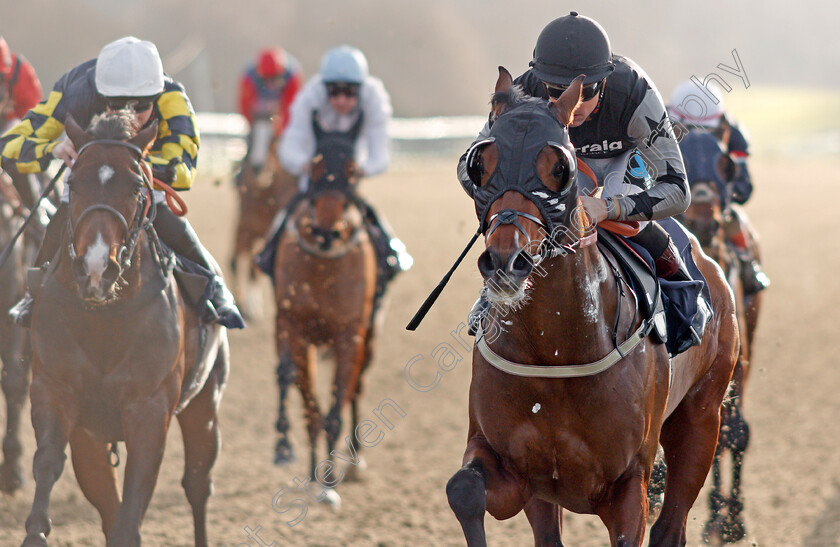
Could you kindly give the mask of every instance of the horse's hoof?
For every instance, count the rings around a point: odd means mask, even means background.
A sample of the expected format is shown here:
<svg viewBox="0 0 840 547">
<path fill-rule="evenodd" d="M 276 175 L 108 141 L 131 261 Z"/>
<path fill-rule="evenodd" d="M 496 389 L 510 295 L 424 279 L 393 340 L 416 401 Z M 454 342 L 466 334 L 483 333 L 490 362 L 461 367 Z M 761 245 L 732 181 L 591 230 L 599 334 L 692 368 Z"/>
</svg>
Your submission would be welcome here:
<svg viewBox="0 0 840 547">
<path fill-rule="evenodd" d="M 46 535 L 42 534 L 36 535 L 28 535 L 21 545 L 21 547 L 47 547 Z"/>
<path fill-rule="evenodd" d="M 356 482 L 361 481 L 364 477 L 368 466 L 365 459 L 360 454 L 358 457 L 358 463 L 349 467 L 346 472 L 344 480 L 351 482 Z"/>
<path fill-rule="evenodd" d="M 9 494 L 11 494 L 18 490 L 22 486 L 24 481 L 22 472 L 18 467 L 12 465 L 5 461 L 0 467 L 0 491 Z"/>
<path fill-rule="evenodd" d="M 278 440 L 275 448 L 274 463 L 276 465 L 287 465 L 297 460 L 292 447 L 287 441 L 282 440 Z"/>
<path fill-rule="evenodd" d="M 720 515 L 708 521 L 704 528 L 703 535 L 703 540 L 706 544 L 718 546 L 723 545 L 723 539 L 724 517 Z"/>
<path fill-rule="evenodd" d="M 339 495 L 335 490 L 331 488 L 327 488 L 325 491 L 325 496 L 323 500 L 327 503 L 333 512 L 338 512 L 341 508 L 341 499 Z"/>
<path fill-rule="evenodd" d="M 737 517 L 733 518 L 729 517 L 723 524 L 721 532 L 721 537 L 724 542 L 733 543 L 740 541 L 746 536 L 746 532 L 745 525 L 742 519 Z"/>
<path fill-rule="evenodd" d="M 662 508 L 663 502 L 663 495 L 659 494 L 660 495 L 653 495 L 648 497 L 648 503 L 649 511 L 647 521 L 649 524 L 653 523 L 657 519 Z"/>
</svg>

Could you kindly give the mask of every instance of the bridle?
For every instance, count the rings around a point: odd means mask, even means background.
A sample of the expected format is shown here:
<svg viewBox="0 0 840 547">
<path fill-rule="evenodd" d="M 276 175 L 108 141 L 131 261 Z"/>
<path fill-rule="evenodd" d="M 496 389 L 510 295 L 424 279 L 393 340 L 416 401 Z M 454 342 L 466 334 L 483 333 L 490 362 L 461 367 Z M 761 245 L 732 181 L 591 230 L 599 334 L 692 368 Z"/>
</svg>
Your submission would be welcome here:
<svg viewBox="0 0 840 547">
<path fill-rule="evenodd" d="M 81 147 L 78 152 L 77 159 L 92 145 L 119 146 L 130 149 L 137 157 L 136 161 L 144 187 L 148 191 L 139 193 L 134 217 L 130 225 L 126 219 L 119 211 L 108 205 L 99 203 L 91 205 L 84 210 L 76 221 L 76 227 L 90 214 L 97 211 L 105 211 L 117 219 L 124 229 L 125 237 L 117 255 L 117 261 L 122 272 L 131 267 L 131 257 L 134 253 L 139 235 L 142 230 L 149 230 L 156 215 L 156 207 L 153 195 L 151 168 L 147 162 L 143 160 L 143 151 L 137 146 L 129 142 L 111 139 L 100 139 L 90 141 Z M 71 259 L 75 260 L 78 256 L 75 246 L 75 231 L 72 219 L 68 218 L 69 248 L 69 254 Z"/>
<path fill-rule="evenodd" d="M 335 259 L 343 257 L 354 247 L 358 244 L 364 231 L 362 223 L 354 228 L 351 234 L 339 249 L 329 249 L 325 250 L 311 243 L 300 234 L 295 222 L 289 222 L 288 232 L 300 249 L 306 253 L 320 258 Z M 322 185 L 318 187 L 314 184 L 301 196 L 301 203 L 313 204 L 315 199 L 321 194 L 329 190 L 337 190 L 347 197 L 349 203 L 353 205 L 362 213 L 361 199 L 355 193 L 349 185 Z M 335 239 L 329 231 L 319 227 L 312 228 L 313 234 L 328 240 Z"/>
</svg>

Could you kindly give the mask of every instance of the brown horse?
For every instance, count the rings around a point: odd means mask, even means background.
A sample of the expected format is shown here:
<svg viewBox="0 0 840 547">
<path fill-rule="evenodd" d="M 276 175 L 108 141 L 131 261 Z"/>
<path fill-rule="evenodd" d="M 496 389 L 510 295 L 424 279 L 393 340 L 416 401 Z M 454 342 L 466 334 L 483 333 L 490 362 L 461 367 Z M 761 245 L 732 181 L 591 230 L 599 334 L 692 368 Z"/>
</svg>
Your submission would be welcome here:
<svg viewBox="0 0 840 547">
<path fill-rule="evenodd" d="M 263 308 L 262 292 L 256 284 L 259 274 L 253 259 L 256 249 L 260 247 L 276 213 L 285 205 L 296 190 L 296 179 L 281 168 L 275 152 L 277 139 L 274 135 L 274 123 L 271 118 L 258 118 L 253 121 L 249 142 L 248 154 L 243 160 L 236 178 L 236 186 L 239 197 L 239 214 L 235 230 L 234 249 L 230 265 L 237 300 L 244 303 L 243 313 L 250 317 L 261 317 Z"/>
<path fill-rule="evenodd" d="M 749 440 L 749 426 L 744 416 L 744 396 L 751 366 L 752 344 L 761 303 L 761 292 L 751 295 L 744 295 L 737 257 L 726 241 L 724 226 L 723 200 L 720 193 L 726 173 L 732 171 L 731 158 L 722 152 L 714 136 L 704 132 L 691 132 L 684 135 L 680 145 L 685 160 L 692 197 L 691 204 L 682 217 L 684 224 L 698 239 L 704 251 L 721 266 L 734 292 L 740 336 L 740 350 L 730 389 L 721 410 L 722 417 L 719 441 L 712 468 L 713 489 L 710 495 L 710 519 L 705 528 L 704 537 L 708 542 L 716 539 L 726 542 L 737 542 L 745 536 L 746 532 L 742 516 L 743 500 L 740 483 L 744 456 Z M 721 462 L 727 451 L 731 454 L 732 476 L 729 496 L 724 495 L 722 489 Z M 748 228 L 756 255 L 760 259 L 757 236 L 739 206 L 731 204 L 731 214 L 742 215 L 742 225 Z"/>
<path fill-rule="evenodd" d="M 20 417 L 29 386 L 28 332 L 13 322 L 7 312 L 23 295 L 25 288 L 25 270 L 37 250 L 37 244 L 27 235 L 17 241 L 5 263 L 0 266 L 0 362 L 2 366 L 2 388 L 6 403 L 6 425 L 2 448 L 4 461 L 0 465 L 0 491 L 10 493 L 16 491 L 23 484 L 23 475 L 20 464 L 22 449 L 20 438 Z M 22 201 L 11 181 L 4 172 L 0 172 L 0 249 L 6 249 L 21 224 Z"/>
<path fill-rule="evenodd" d="M 79 155 L 68 181 L 70 192 L 70 219 L 61 247 L 40 284 L 29 284 L 35 298 L 31 325 L 33 377 L 30 396 L 37 447 L 33 465 L 36 484 L 33 506 L 26 523 L 25 546 L 44 546 L 51 527 L 48 511 L 50 493 L 64 466 L 66 445 L 70 445 L 74 470 L 83 494 L 99 511 L 108 546 L 140 545 L 140 527 L 157 481 L 170 420 L 176 415 L 184 437 L 185 469 L 182 483 L 193 512 L 196 545 L 206 545 L 206 505 L 211 489 L 210 473 L 220 446 L 218 408 L 229 369 L 229 354 L 226 332 L 222 327 L 200 325 L 195 311 L 185 303 L 185 295 L 173 279 L 171 256 L 161 250 L 150 224 L 155 211 L 151 193 L 151 169 L 142 158 L 158 132 L 155 124 L 132 137 L 131 115 L 117 114 L 98 117 L 86 133 L 69 117 L 65 128 Z M 124 441 L 127 454 L 122 495 L 118 487 L 116 470 L 109 463 L 109 449 L 115 454 L 117 441 Z"/>
<path fill-rule="evenodd" d="M 470 546 L 486 545 L 483 521 L 485 510 L 498 519 L 510 518 L 524 509 L 532 528 L 536 545 L 561 545 L 561 510 L 598 514 L 608 530 L 612 546 L 641 545 L 647 514 L 646 490 L 658 443 L 662 444 L 669 471 L 664 507 L 651 532 L 651 545 L 685 545 L 686 519 L 712 463 L 719 428 L 720 406 L 732 374 L 738 343 L 732 296 L 719 267 L 694 246 L 693 254 L 710 287 L 714 316 L 706 328 L 702 343 L 677 356 L 671 365 L 665 346 L 646 336 L 648 332 L 611 261 L 592 242 L 592 229 L 578 204 L 574 152 L 566 129 L 580 101 L 581 77 L 553 105 L 521 96 L 507 71 L 501 68 L 493 101 L 492 138 L 475 145 L 469 157 L 470 173 L 475 186 L 474 200 L 487 245 L 478 262 L 492 306 L 484 324 L 494 327 L 477 333 L 469 400 L 468 440 L 462 468 L 448 481 L 447 495 Z"/>
<path fill-rule="evenodd" d="M 361 389 L 361 376 L 371 361 L 374 335 L 373 306 L 376 272 L 374 249 L 363 223 L 363 207 L 355 193 L 357 184 L 352 143 L 333 138 L 330 144 L 322 147 L 312 166 L 310 189 L 296 201 L 278 244 L 275 265 L 275 290 L 277 306 L 276 339 L 280 396 L 277 429 L 279 436 L 275 453 L 275 463 L 284 463 L 293 459 L 292 449 L 287 437 L 288 425 L 285 406 L 288 387 L 294 379 L 303 396 L 310 444 L 311 477 L 315 474 L 317 440 L 322 429 L 327 431 L 327 454 L 333 451 L 342 429 L 342 408 L 351 403 L 353 432 L 357 424 L 357 402 Z M 336 365 L 330 409 L 325 418 L 321 414 L 315 392 L 315 379 L 318 348 L 325 348 L 333 355 Z"/>
</svg>

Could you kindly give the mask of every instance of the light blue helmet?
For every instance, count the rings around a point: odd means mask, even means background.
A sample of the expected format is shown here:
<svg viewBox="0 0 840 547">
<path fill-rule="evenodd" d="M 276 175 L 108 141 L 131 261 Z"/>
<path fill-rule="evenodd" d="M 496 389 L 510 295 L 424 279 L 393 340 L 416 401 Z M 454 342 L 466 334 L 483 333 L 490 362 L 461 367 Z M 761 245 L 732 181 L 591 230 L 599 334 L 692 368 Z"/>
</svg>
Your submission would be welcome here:
<svg viewBox="0 0 840 547">
<path fill-rule="evenodd" d="M 365 56 L 359 49 L 346 45 L 342 45 L 328 51 L 322 58 L 320 71 L 322 79 L 325 83 L 342 82 L 352 83 L 361 85 L 368 76 L 368 64 Z"/>
</svg>

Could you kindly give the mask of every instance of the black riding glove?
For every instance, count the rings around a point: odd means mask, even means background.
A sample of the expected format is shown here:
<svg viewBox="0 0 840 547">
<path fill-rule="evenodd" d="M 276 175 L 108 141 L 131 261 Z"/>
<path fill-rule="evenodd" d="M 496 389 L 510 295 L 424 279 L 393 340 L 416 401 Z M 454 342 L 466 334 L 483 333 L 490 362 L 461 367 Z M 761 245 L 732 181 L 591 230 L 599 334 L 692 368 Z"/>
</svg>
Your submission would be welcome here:
<svg viewBox="0 0 840 547">
<path fill-rule="evenodd" d="M 171 186 L 174 182 L 176 178 L 176 166 L 179 162 L 179 158 L 173 158 L 165 165 L 154 165 L 154 177 L 161 182 Z"/>
</svg>

